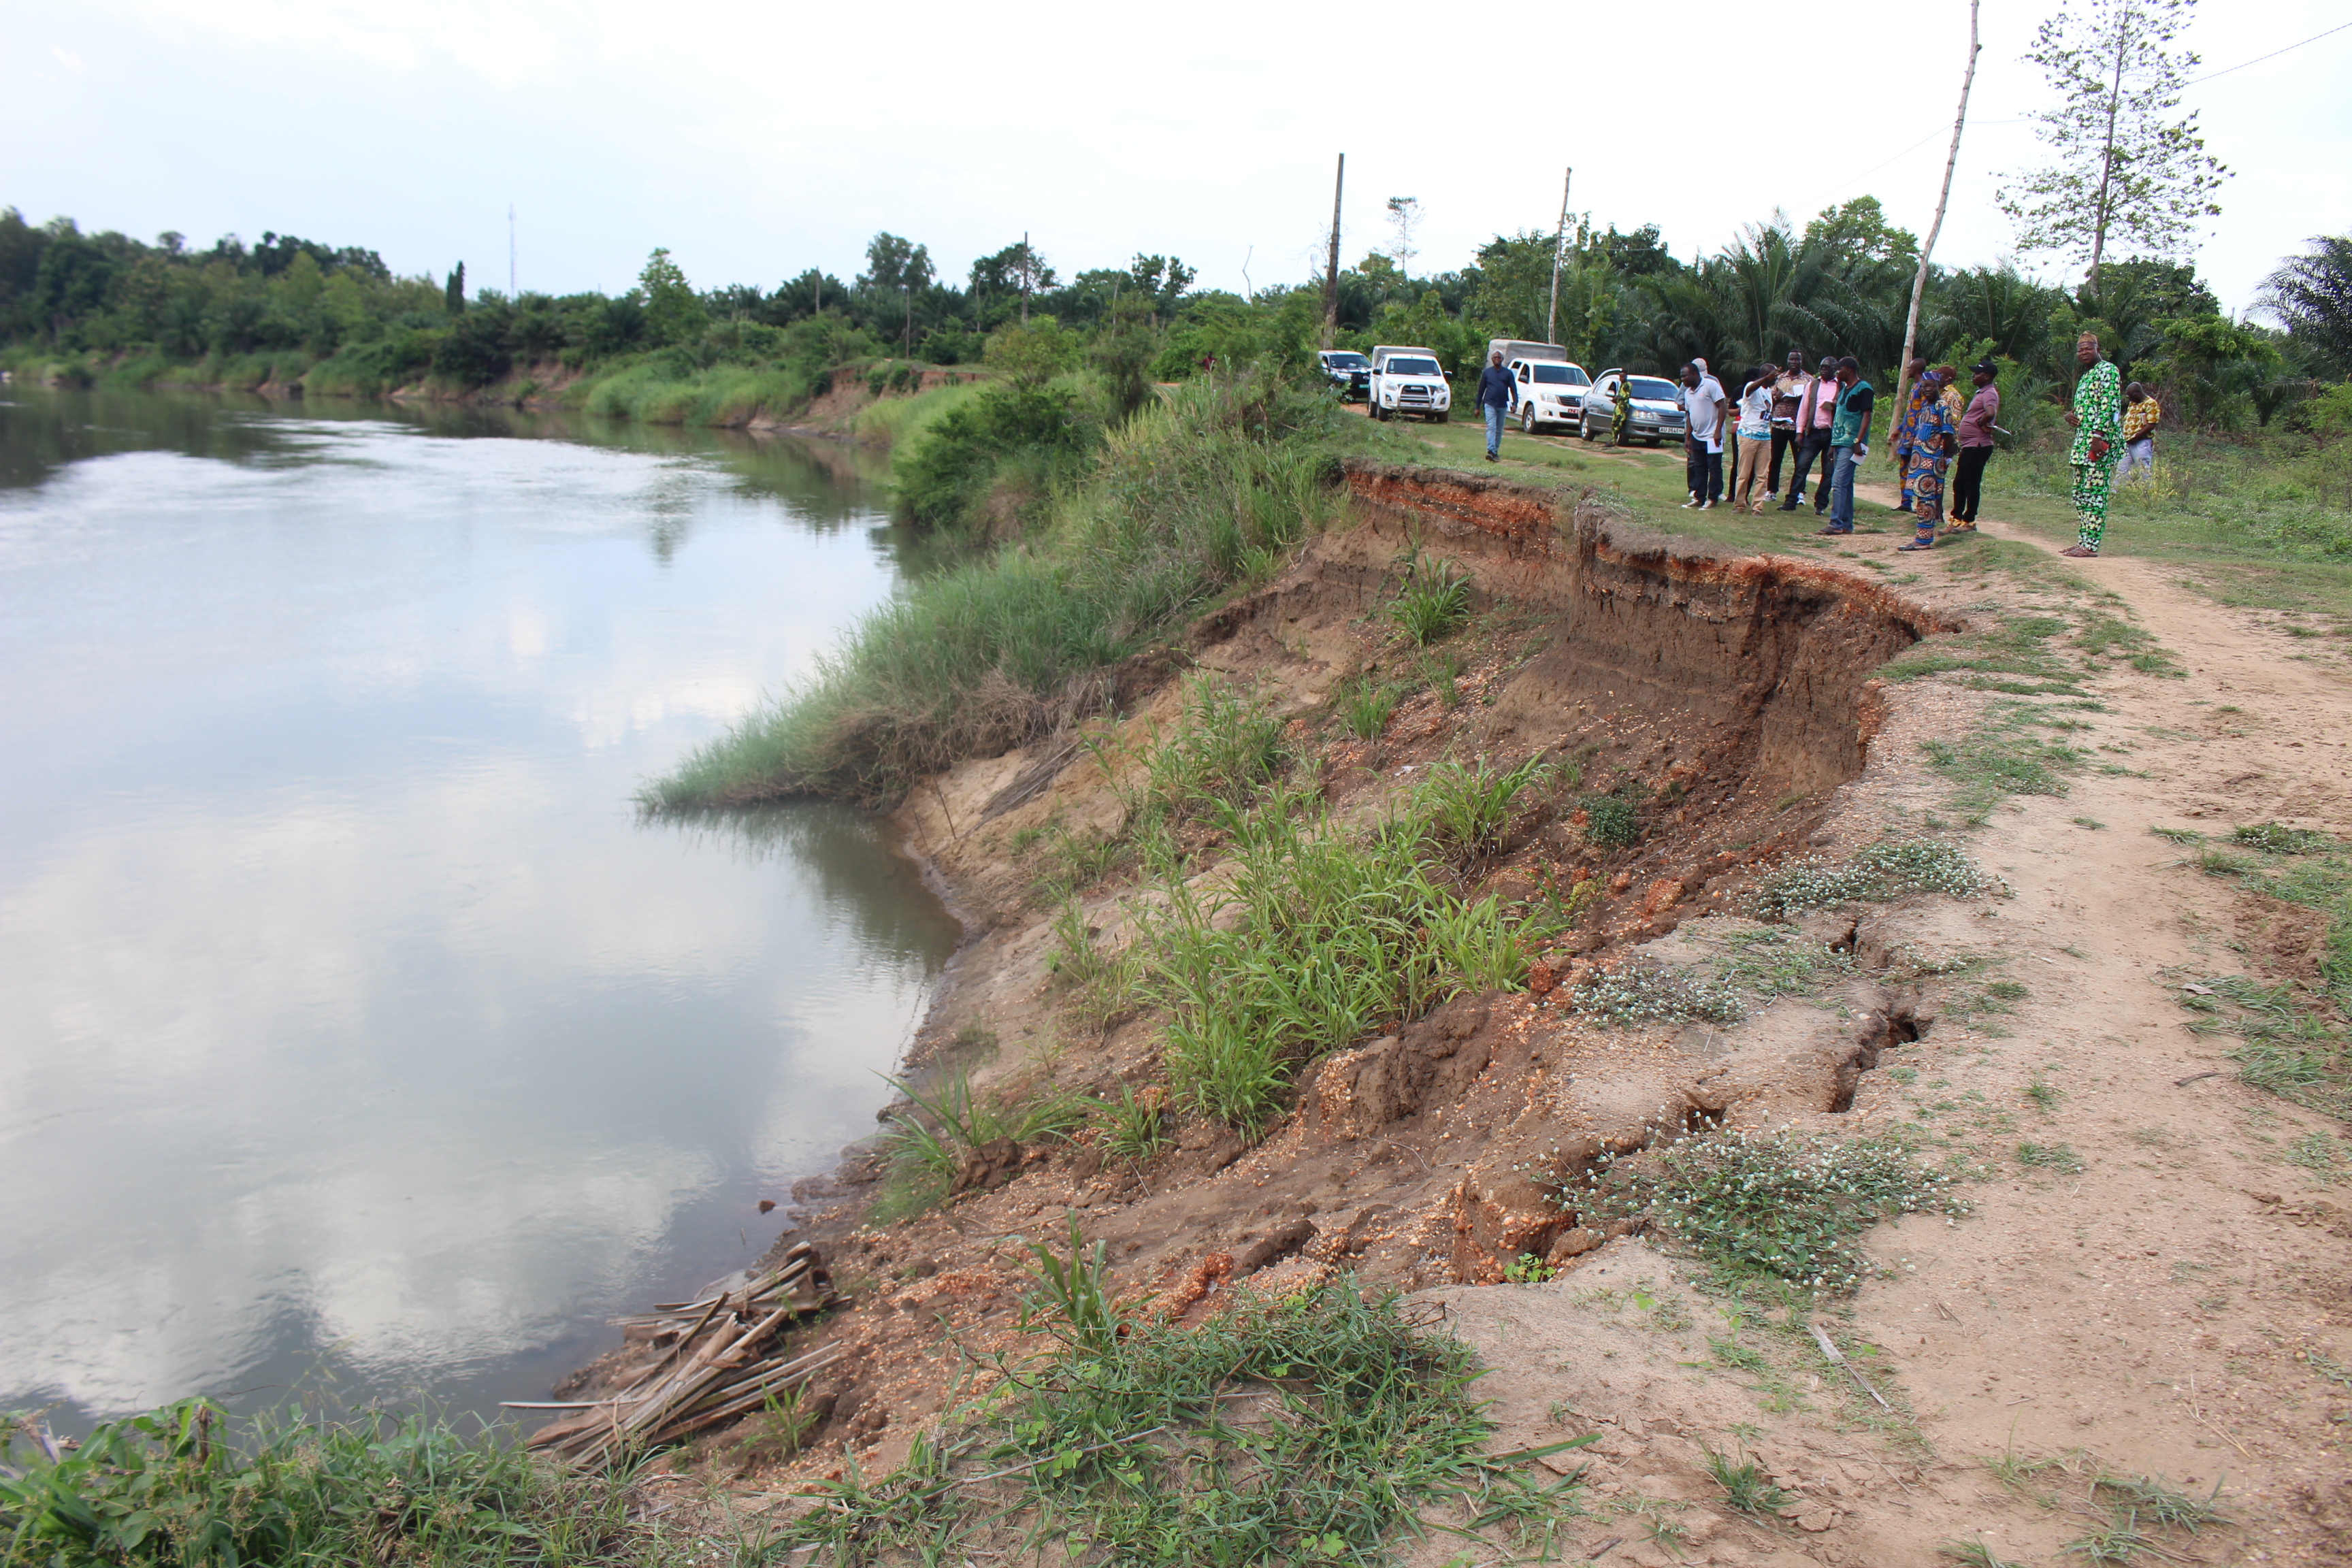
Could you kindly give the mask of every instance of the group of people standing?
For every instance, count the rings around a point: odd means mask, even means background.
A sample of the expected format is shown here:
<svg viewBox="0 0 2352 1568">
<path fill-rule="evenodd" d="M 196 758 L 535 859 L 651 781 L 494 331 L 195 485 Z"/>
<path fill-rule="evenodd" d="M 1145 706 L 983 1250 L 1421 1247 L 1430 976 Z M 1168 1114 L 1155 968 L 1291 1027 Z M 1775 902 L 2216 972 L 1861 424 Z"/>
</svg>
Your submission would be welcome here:
<svg viewBox="0 0 2352 1568">
<path fill-rule="evenodd" d="M 1822 535 L 1853 533 L 1853 478 L 1868 453 L 1876 395 L 1854 356 L 1824 356 L 1809 374 L 1801 353 L 1791 350 L 1783 367 L 1758 367 L 1732 398 L 1702 358 L 1681 368 L 1679 399 L 1685 416 L 1686 509 L 1710 510 L 1726 500 L 1724 460 L 1727 438 L 1734 458 L 1728 502 L 1742 511 L 1796 510 L 1802 502 L 1808 476 L 1819 466 L 1813 514 L 1827 518 Z M 1989 357 L 1971 367 L 1972 395 L 1962 398 L 1955 368 L 1914 358 L 1904 372 L 1913 385 L 1892 431 L 1892 458 L 1902 485 L 1897 511 L 1912 516 L 1916 534 L 1904 552 L 1930 550 L 1940 537 L 1976 531 L 1984 472 L 1995 447 L 2000 405 L 1997 365 Z M 2117 368 L 2102 356 L 2096 334 L 2085 331 L 2078 342 L 2079 377 L 2068 422 L 2077 430 L 2070 455 L 2079 539 L 2064 554 L 2080 558 L 2097 555 L 2113 486 L 2139 467 L 2153 476 L 2154 433 L 2161 412 L 2151 392 L 2137 382 L 2120 389 Z M 1512 383 L 1497 354 L 1482 381 L 1489 460 L 1495 460 Z M 1621 439 L 1626 396 L 1621 381 L 1616 436 Z M 1948 515 L 1945 503 L 1947 473 L 1956 459 Z M 1780 500 L 1784 459 L 1790 464 L 1786 500 Z M 1765 494 L 1754 497 L 1760 474 Z"/>
<path fill-rule="evenodd" d="M 1794 351 L 1782 367 L 1759 366 L 1730 397 L 1702 359 L 1683 367 L 1681 400 L 1686 416 L 1687 509 L 1707 510 L 1726 499 L 1722 458 L 1727 431 L 1734 457 L 1728 502 L 1741 511 L 1797 510 L 1819 464 L 1812 507 L 1826 536 L 1853 532 L 1853 480 L 1868 452 L 1876 396 L 1853 357 L 1824 356 L 1811 374 Z M 1995 449 L 2000 407 L 1997 365 L 1989 358 L 1970 367 L 1971 393 L 1962 395 L 1954 367 L 1915 359 L 1905 369 L 1912 386 L 1892 429 L 1891 456 L 1902 487 L 1896 511 L 1912 517 L 1916 534 L 1903 551 L 1932 550 L 1938 539 L 1976 530 L 1985 469 Z M 2082 371 L 2068 421 L 2077 430 L 2070 457 L 2079 538 L 2067 555 L 2097 555 L 2113 487 L 2137 468 L 2153 473 L 2154 434 L 2161 411 L 2152 393 L 2137 382 L 2121 389 L 2116 367 L 2102 356 L 2096 335 L 2084 332 L 2077 346 Z M 1784 463 L 1790 479 L 1782 500 Z"/>
</svg>

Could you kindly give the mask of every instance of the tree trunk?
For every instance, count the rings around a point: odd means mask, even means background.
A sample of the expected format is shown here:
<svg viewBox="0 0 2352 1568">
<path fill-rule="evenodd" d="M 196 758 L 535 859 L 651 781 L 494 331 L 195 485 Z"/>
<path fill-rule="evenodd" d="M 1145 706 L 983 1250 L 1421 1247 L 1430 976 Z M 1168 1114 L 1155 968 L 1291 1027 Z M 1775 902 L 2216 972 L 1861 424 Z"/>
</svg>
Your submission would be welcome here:
<svg viewBox="0 0 2352 1568">
<path fill-rule="evenodd" d="M 1324 301 L 1325 309 L 1319 345 L 1327 351 L 1332 347 L 1336 332 L 1336 317 L 1338 299 L 1337 277 L 1339 261 L 1341 198 L 1343 190 L 1345 154 L 1339 154 L 1335 184 L 1334 205 L 1330 233 Z"/>
<path fill-rule="evenodd" d="M 1979 0 L 1970 0 L 1970 36 L 1964 79 L 1937 207 L 1923 247 L 1911 293 L 1901 363 L 1898 367 L 1894 417 L 1899 419 L 1908 388 L 1908 367 L 1915 353 L 1917 323 L 1931 258 L 1948 206 L 1979 45 L 1978 26 Z"/>
<path fill-rule="evenodd" d="M 2104 237 L 2109 220 L 2108 198 L 2115 160 L 2115 130 L 2120 105 L 2120 86 L 2128 43 L 2128 30 L 2131 16 L 2129 5 L 2120 7 L 2117 16 L 2117 40 L 2103 153 L 2102 174 L 2094 209 L 2095 235 L 2089 278 L 2091 291 L 2095 299 L 2101 298 L 2100 271 L 2104 251 Z"/>
<path fill-rule="evenodd" d="M 1546 343 L 1558 343 L 1556 324 L 1560 269 L 1565 241 L 1565 221 L 1568 214 L 1572 170 L 1570 166 L 1564 178 L 1562 205 L 1551 272 L 1550 297 L 1545 338 Z"/>
</svg>

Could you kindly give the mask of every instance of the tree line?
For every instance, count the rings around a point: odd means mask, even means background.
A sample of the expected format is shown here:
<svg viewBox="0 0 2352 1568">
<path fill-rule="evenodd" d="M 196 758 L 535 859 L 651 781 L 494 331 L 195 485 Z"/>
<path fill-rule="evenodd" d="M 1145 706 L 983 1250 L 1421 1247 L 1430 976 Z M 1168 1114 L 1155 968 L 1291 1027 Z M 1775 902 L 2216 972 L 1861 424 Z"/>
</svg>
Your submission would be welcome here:
<svg viewBox="0 0 2352 1568">
<path fill-rule="evenodd" d="M 1178 257 L 1139 253 L 1125 268 L 1092 268 L 1066 279 L 1025 237 L 971 262 L 961 282 L 944 281 L 927 245 L 879 233 L 850 281 L 811 268 L 777 284 L 696 289 L 666 249 L 653 252 L 634 288 L 617 295 L 468 292 L 461 266 L 441 279 L 395 277 L 374 250 L 268 233 L 254 246 L 229 236 L 201 250 L 169 232 L 150 243 L 57 219 L 36 226 L 12 208 L 0 211 L 0 340 L 17 349 L 184 363 L 261 353 L 339 366 L 338 386 L 365 392 L 431 379 L 462 391 L 520 374 L 657 354 L 681 376 L 726 363 L 827 366 L 890 355 L 950 366 L 1010 356 L 1024 373 L 1109 359 L 1130 384 L 1262 360 L 1306 372 L 1320 339 L 1322 279 L 1241 294 L 1194 288 L 1198 273 Z M 1796 224 L 1777 214 L 1715 254 L 1684 261 L 1669 253 L 1655 226 L 1497 234 L 1457 269 L 1414 274 L 1410 197 L 1390 203 L 1397 241 L 1342 269 L 1337 286 L 1339 347 L 1406 342 L 1433 348 L 1452 373 L 1475 369 L 1489 337 L 1541 339 L 1549 319 L 1571 359 L 1667 374 L 1696 357 L 1728 374 L 1788 354 L 1853 353 L 1876 375 L 1895 369 L 1919 244 L 1866 195 Z M 2128 374 L 2162 384 L 2180 417 L 2210 426 L 2259 426 L 2322 382 L 2347 377 L 2352 240 L 2325 237 L 2283 265 L 2267 295 L 2280 325 L 2231 319 L 2188 265 L 2158 258 L 2108 261 L 2074 289 L 2035 281 L 2009 265 L 1929 269 L 1918 343 L 1931 361 L 2000 360 L 2012 408 L 2037 405 L 2071 384 L 2075 334 L 2095 330 Z M 1551 289 L 1555 249 L 1561 260 L 1556 316 Z"/>
</svg>

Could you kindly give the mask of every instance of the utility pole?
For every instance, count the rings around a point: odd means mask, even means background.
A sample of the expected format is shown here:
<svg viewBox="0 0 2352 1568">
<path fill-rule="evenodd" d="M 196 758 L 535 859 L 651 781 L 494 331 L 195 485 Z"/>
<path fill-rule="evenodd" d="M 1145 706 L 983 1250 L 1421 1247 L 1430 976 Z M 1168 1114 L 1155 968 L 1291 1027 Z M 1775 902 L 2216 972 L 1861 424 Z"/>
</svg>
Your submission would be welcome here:
<svg viewBox="0 0 2352 1568">
<path fill-rule="evenodd" d="M 1339 263 L 1341 196 L 1343 192 L 1345 153 L 1341 153 L 1338 157 L 1333 214 L 1329 237 L 1328 255 L 1324 293 L 1324 313 L 1320 346 L 1327 350 L 1331 348 L 1335 338 L 1338 300 L 1338 273 Z"/>
<path fill-rule="evenodd" d="M 1567 171 L 1563 184 L 1563 197 L 1551 274 L 1550 300 L 1547 320 L 1546 343 L 1557 343 L 1556 322 L 1559 279 L 1565 244 L 1565 222 L 1568 215 L 1572 171 L 1572 165 Z"/>
<path fill-rule="evenodd" d="M 509 207 L 509 299 L 510 303 L 519 297 L 518 276 L 518 252 L 516 236 L 516 208 L 510 201 Z"/>
<path fill-rule="evenodd" d="M 1942 186 L 1933 222 L 1922 249 L 1911 295 L 1892 418 L 1900 419 L 1908 392 L 1908 367 L 1915 354 L 1916 328 L 1932 253 L 1948 202 L 1973 76 L 1979 49 L 1978 20 L 1979 0 L 1970 0 L 1970 30 L 1969 53 Z"/>
</svg>

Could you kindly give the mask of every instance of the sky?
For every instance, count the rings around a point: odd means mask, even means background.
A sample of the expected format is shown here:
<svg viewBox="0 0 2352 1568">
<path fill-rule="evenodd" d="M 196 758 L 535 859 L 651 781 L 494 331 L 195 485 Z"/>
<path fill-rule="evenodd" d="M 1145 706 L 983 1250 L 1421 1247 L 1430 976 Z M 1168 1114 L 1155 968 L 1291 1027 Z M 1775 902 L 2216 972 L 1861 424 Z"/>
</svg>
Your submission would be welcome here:
<svg viewBox="0 0 2352 1568">
<path fill-rule="evenodd" d="M 1547 16 L 1496 6 L 1199 3 L 1169 8 L 1042 1 L 1018 9 L 908 0 L 888 6 L 561 0 L 0 0 L 0 205 L 141 236 L 285 233 L 375 248 L 397 272 L 439 275 L 462 259 L 473 288 L 621 291 L 662 245 L 698 286 L 777 282 L 813 265 L 848 279 L 877 229 L 922 241 L 947 279 L 1024 234 L 1065 276 L 1147 252 L 1181 255 L 1205 286 L 1238 289 L 1308 279 L 1328 227 L 1335 154 L 1348 154 L 1343 258 L 1390 246 L 1386 198 L 1420 198 L 1417 272 L 1461 267 L 1494 234 L 1552 226 L 1570 164 L 1572 210 L 1624 230 L 1654 222 L 1677 258 L 1712 253 L 1779 209 L 1801 222 L 1827 205 L 1874 194 L 1895 223 L 1924 236 L 1933 216 L 1967 44 L 1967 0 L 1843 10 L 1688 0 L 1663 8 L 1586 4 Z M 2213 153 L 2235 172 L 2193 260 L 2228 309 L 2248 307 L 2279 258 L 2352 220 L 2352 29 L 2243 69 L 2230 68 L 2352 20 L 2352 0 L 2207 0 L 2182 40 L 2219 78 L 2189 89 Z M 2000 260 L 2012 239 L 1993 196 L 2005 174 L 2034 167 L 2041 76 L 2021 58 L 2055 0 L 1984 0 L 1979 68 L 1937 261 L 1956 267 Z M 2029 256 L 2020 265 L 2049 279 L 2080 266 Z"/>
</svg>

